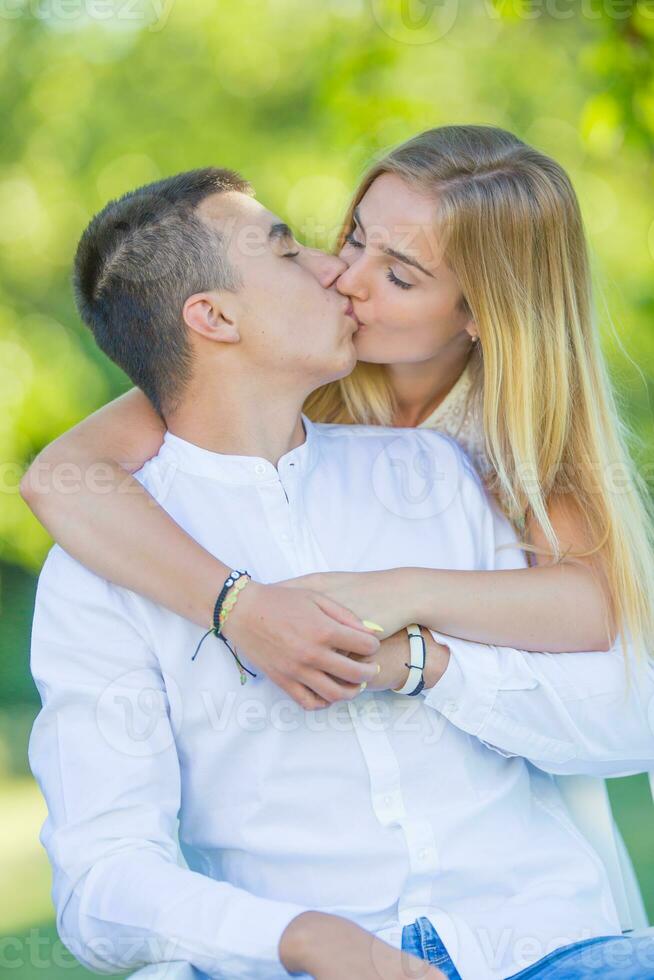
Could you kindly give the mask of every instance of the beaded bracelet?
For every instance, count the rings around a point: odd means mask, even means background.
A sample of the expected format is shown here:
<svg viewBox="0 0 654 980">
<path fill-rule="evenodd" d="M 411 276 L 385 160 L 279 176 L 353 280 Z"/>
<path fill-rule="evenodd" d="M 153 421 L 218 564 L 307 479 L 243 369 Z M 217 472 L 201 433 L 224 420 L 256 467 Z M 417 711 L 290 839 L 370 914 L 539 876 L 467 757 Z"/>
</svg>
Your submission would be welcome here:
<svg viewBox="0 0 654 980">
<path fill-rule="evenodd" d="M 219 612 L 219 625 L 221 632 L 228 617 L 228 616 L 236 602 L 240 591 L 247 585 L 250 580 L 249 576 L 245 573 L 235 580 L 229 589 L 227 597 L 224 600 Z"/>
<path fill-rule="evenodd" d="M 258 676 L 242 664 L 232 645 L 223 634 L 222 630 L 229 614 L 236 603 L 239 594 L 251 579 L 247 571 L 233 570 L 226 580 L 219 594 L 214 607 L 213 616 L 213 625 L 202 637 L 191 659 L 195 660 L 201 646 L 207 636 L 211 633 L 223 642 L 231 652 L 239 668 L 241 685 L 247 681 L 246 673 L 254 677 Z"/>
</svg>

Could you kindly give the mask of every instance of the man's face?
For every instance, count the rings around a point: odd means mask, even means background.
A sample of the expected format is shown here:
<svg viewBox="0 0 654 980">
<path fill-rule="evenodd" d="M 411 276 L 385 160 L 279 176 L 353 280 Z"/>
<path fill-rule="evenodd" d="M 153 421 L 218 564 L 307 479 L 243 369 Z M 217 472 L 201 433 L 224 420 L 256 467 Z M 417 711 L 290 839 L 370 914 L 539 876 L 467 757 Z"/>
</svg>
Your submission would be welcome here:
<svg viewBox="0 0 654 980">
<path fill-rule="evenodd" d="M 242 281 L 235 294 L 229 296 L 230 307 L 234 312 L 240 336 L 239 350 L 253 369 L 307 384 L 307 393 L 320 385 L 350 373 L 357 361 L 352 337 L 357 330 L 349 301 L 335 290 L 334 282 L 346 266 L 341 259 L 299 244 L 288 227 L 276 216 L 251 197 L 237 192 L 228 192 L 207 197 L 199 207 L 200 217 L 213 223 L 227 241 L 226 258 Z"/>
</svg>

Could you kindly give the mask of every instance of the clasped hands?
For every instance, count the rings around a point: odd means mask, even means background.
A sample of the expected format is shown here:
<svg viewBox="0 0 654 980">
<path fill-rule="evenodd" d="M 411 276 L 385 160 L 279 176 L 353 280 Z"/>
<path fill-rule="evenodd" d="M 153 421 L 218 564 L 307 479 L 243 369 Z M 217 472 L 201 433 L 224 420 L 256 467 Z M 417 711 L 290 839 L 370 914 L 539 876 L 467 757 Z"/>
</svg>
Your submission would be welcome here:
<svg viewBox="0 0 654 980">
<path fill-rule="evenodd" d="M 409 642 L 405 627 L 415 620 L 411 601 L 410 570 L 393 570 L 360 573 L 340 572 L 316 573 L 268 585 L 252 582 L 243 591 L 229 619 L 225 635 L 257 667 L 301 706 L 308 710 L 323 708 L 336 701 L 352 699 L 360 693 L 363 681 L 369 690 L 377 691 L 400 688 L 408 677 Z M 427 629 L 422 630 L 426 645 L 425 687 L 430 688 L 440 679 L 449 661 L 449 648 L 435 641 Z M 363 625 L 365 620 L 380 624 L 385 631 L 381 635 Z"/>
</svg>

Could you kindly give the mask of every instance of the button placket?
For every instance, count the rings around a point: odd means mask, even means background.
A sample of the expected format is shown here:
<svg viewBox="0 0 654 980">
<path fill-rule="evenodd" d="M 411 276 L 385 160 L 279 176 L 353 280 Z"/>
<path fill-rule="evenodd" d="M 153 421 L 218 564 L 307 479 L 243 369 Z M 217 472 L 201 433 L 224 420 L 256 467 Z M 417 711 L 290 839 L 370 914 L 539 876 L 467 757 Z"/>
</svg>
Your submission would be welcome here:
<svg viewBox="0 0 654 980">
<path fill-rule="evenodd" d="M 440 867 L 438 851 L 431 822 L 424 818 L 410 818 L 402 823 L 408 845 L 411 872 L 407 879 L 406 886 L 400 900 L 399 910 L 430 905 L 433 901 L 435 876 Z"/>
<path fill-rule="evenodd" d="M 297 467 L 295 463 L 281 463 L 278 472 L 280 481 L 285 493 L 288 502 L 293 503 L 295 499 L 295 480 L 297 472 Z"/>
<path fill-rule="evenodd" d="M 302 475 L 302 470 L 300 464 L 293 461 L 288 462 L 282 461 L 279 472 L 280 481 L 284 490 L 289 507 L 288 528 L 281 536 L 283 541 L 288 544 L 292 543 L 295 554 L 307 560 L 312 570 L 314 570 L 314 564 L 311 555 L 311 550 L 303 532 L 302 508 L 303 504 L 302 485 L 298 483 Z"/>
<path fill-rule="evenodd" d="M 404 805 L 400 790 L 400 772 L 396 756 L 385 731 L 377 724 L 371 725 L 368 719 L 373 708 L 376 712 L 374 697 L 371 693 L 368 697 L 360 694 L 356 700 L 361 703 L 348 702 L 348 708 L 366 764 L 370 779 L 372 804 L 376 817 L 383 826 L 401 823 L 406 816 Z"/>
<path fill-rule="evenodd" d="M 278 546 L 288 563 L 294 574 L 303 574 L 304 566 L 301 543 L 297 541 L 294 532 L 294 498 L 287 493 L 279 474 L 274 467 L 271 474 L 269 470 L 260 478 L 264 481 L 259 486 L 259 495 L 267 521 Z"/>
<path fill-rule="evenodd" d="M 369 696 L 361 695 L 354 702 L 348 702 L 348 709 L 353 721 L 353 725 L 366 762 L 370 778 L 373 810 L 382 826 L 395 825 L 401 827 L 405 838 L 410 870 L 398 908 L 427 905 L 433 900 L 434 872 L 439 869 L 438 853 L 431 823 L 427 818 L 412 817 L 407 814 L 401 791 L 399 764 L 386 732 L 377 725 L 371 725 L 369 720 L 378 709 L 371 691 Z"/>
<path fill-rule="evenodd" d="M 429 820 L 425 818 L 409 818 L 405 823 L 405 831 L 409 847 L 412 871 L 417 874 L 436 871 L 438 867 L 438 854 L 432 826 Z"/>
</svg>

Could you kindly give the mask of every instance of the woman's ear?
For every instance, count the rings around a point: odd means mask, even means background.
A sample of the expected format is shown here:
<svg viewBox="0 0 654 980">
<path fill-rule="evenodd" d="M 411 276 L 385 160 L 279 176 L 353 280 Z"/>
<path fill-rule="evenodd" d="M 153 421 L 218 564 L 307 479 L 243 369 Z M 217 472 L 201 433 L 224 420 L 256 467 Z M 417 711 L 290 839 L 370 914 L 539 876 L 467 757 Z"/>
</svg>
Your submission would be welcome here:
<svg viewBox="0 0 654 980">
<path fill-rule="evenodd" d="M 479 339 L 479 333 L 477 325 L 468 302 L 461 292 L 459 300 L 459 308 L 465 319 L 464 328 L 473 343 L 477 342 Z"/>
<path fill-rule="evenodd" d="M 219 293 L 211 292 L 193 294 L 185 301 L 182 312 L 183 318 L 189 328 L 209 340 L 225 343 L 238 343 L 241 338 L 232 311 L 228 310 L 222 301 L 223 297 Z"/>
</svg>

